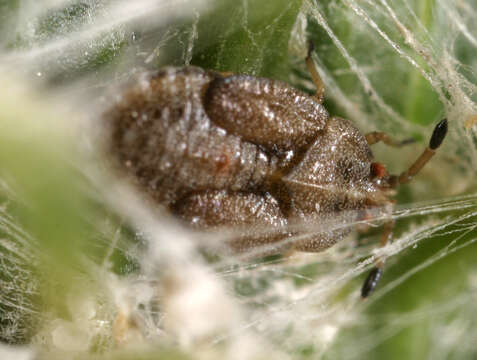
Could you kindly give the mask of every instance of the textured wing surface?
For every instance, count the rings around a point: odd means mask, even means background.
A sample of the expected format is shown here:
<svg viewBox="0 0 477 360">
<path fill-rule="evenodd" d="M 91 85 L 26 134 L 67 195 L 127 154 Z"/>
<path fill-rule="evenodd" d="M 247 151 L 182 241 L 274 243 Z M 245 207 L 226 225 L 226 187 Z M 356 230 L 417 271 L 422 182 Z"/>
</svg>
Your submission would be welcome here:
<svg viewBox="0 0 477 360">
<path fill-rule="evenodd" d="M 217 124 L 232 133 L 240 135 L 247 141 L 264 146 L 269 150 L 282 152 L 299 148 L 309 143 L 326 125 L 328 114 L 325 108 L 309 96 L 285 83 L 279 81 L 242 75 L 215 79 L 210 85 L 205 96 L 205 108 L 211 119 Z"/>
</svg>

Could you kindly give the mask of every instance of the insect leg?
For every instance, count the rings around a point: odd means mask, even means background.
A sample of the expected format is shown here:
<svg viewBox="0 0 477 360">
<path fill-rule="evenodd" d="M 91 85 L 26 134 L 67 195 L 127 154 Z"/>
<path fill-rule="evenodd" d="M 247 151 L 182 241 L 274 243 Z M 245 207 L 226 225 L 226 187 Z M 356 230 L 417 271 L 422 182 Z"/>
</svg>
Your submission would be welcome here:
<svg viewBox="0 0 477 360">
<path fill-rule="evenodd" d="M 412 180 L 412 179 L 427 163 L 434 155 L 437 149 L 442 143 L 446 135 L 448 127 L 447 119 L 443 119 L 435 127 L 428 146 L 411 166 L 399 176 L 392 177 L 390 182 L 393 187 L 395 187 L 399 184 L 406 183 Z"/>
<path fill-rule="evenodd" d="M 382 275 L 383 270 L 384 266 L 384 259 L 377 259 L 375 266 L 371 271 L 365 281 L 362 287 L 361 292 L 361 297 L 366 298 L 373 292 L 377 285 Z M 389 220 L 384 224 L 384 228 L 383 232 L 381 236 L 380 247 L 384 247 L 391 240 L 393 232 L 394 224 L 394 220 Z"/>
<path fill-rule="evenodd" d="M 372 132 L 365 135 L 366 140 L 369 146 L 377 143 L 382 142 L 387 145 L 394 147 L 400 147 L 406 145 L 411 144 L 415 142 L 415 139 L 411 138 L 400 141 L 394 139 L 390 136 L 387 134 L 383 132 Z"/>
<path fill-rule="evenodd" d="M 311 55 L 314 49 L 314 45 L 311 40 L 309 43 L 308 53 L 306 59 L 306 65 L 314 83 L 316 87 L 316 92 L 314 96 L 318 102 L 318 103 L 322 103 L 324 97 L 325 87 L 323 82 L 318 72 L 315 64 L 312 59 Z"/>
</svg>

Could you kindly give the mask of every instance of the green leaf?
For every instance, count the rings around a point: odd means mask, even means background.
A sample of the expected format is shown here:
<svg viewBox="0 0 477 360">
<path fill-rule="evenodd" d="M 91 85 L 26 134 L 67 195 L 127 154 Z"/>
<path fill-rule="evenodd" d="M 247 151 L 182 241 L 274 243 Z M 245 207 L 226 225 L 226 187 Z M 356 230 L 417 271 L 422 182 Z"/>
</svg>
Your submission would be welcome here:
<svg viewBox="0 0 477 360">
<path fill-rule="evenodd" d="M 303 0 L 245 1 L 228 0 L 216 2 L 217 6 L 212 12 L 201 17 L 198 26 L 197 50 L 194 54 L 192 64 L 219 71 L 239 73 L 281 79 L 287 79 L 290 69 L 290 63 L 288 55 L 288 46 L 291 30 L 295 23 L 301 4 Z"/>
</svg>

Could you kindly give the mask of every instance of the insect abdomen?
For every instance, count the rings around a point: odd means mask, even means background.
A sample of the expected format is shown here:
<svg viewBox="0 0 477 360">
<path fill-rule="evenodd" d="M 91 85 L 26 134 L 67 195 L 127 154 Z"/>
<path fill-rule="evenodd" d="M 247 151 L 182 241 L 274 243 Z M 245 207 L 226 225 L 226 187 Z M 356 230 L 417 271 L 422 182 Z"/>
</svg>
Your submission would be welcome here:
<svg viewBox="0 0 477 360">
<path fill-rule="evenodd" d="M 210 118 L 203 107 L 203 97 L 209 85 L 220 74 L 192 67 L 179 69 L 168 68 L 142 81 L 125 95 L 121 102 L 107 114 L 112 131 L 112 151 L 117 157 L 121 166 L 149 193 L 159 202 L 168 206 L 192 191 L 211 189 L 229 189 L 233 191 L 245 191 L 262 183 L 267 176 L 274 171 L 277 161 L 275 157 L 266 153 L 255 144 L 245 141 L 238 135 L 231 134 L 217 125 Z"/>
</svg>

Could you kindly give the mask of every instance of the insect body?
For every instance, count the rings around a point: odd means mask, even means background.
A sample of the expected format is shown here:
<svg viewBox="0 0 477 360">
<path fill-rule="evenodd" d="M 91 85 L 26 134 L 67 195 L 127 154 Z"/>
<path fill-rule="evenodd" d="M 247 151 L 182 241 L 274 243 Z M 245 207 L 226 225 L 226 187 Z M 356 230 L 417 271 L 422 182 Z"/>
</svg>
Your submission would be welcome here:
<svg viewBox="0 0 477 360">
<path fill-rule="evenodd" d="M 283 82 L 243 75 L 227 75 L 194 67 L 167 68 L 148 76 L 124 94 L 123 99 L 106 114 L 110 127 L 112 152 L 120 165 L 146 193 L 171 212 L 192 226 L 201 229 L 212 229 L 222 226 L 232 226 L 243 230 L 228 245 L 238 252 L 263 245 L 275 252 L 285 251 L 290 245 L 283 239 L 301 232 L 292 228 L 294 224 L 322 224 L 321 228 L 298 238 L 292 245 L 294 249 L 313 252 L 321 251 L 333 245 L 351 231 L 350 224 L 365 218 L 369 209 L 379 209 L 386 214 L 392 210 L 392 202 L 387 198 L 397 184 L 408 181 L 426 163 L 443 140 L 447 127 L 446 122 L 441 122 L 435 130 L 430 146 L 412 167 L 400 177 L 388 175 L 383 165 L 374 161 L 369 145 L 381 140 L 391 145 L 401 145 L 382 133 L 372 133 L 364 137 L 349 120 L 330 116 L 322 104 L 323 86 L 309 56 L 307 64 L 318 89 L 316 96 L 309 96 Z M 382 264 L 380 261 L 363 288 L 363 297 L 373 290 L 381 274 Z M 383 243 L 390 237 L 392 227 L 387 224 Z"/>
</svg>

